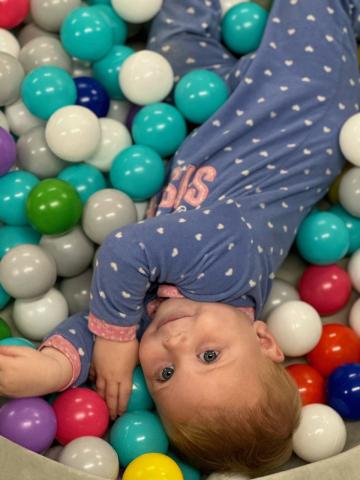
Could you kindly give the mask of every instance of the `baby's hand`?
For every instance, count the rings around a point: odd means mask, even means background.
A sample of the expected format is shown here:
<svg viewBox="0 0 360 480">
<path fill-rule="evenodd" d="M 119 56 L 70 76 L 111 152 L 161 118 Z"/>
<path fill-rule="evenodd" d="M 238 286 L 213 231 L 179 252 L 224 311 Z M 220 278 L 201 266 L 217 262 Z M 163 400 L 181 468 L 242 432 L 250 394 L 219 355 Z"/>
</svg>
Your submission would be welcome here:
<svg viewBox="0 0 360 480">
<path fill-rule="evenodd" d="M 95 343 L 93 354 L 92 365 L 96 379 L 96 387 L 97 391 L 105 400 L 110 411 L 111 418 L 114 419 L 126 411 L 127 404 L 132 390 L 132 380 L 133 372 L 138 362 L 138 355 L 139 345 L 136 339 L 129 342 L 118 342 L 104 339 L 97 336 Z"/>
</svg>

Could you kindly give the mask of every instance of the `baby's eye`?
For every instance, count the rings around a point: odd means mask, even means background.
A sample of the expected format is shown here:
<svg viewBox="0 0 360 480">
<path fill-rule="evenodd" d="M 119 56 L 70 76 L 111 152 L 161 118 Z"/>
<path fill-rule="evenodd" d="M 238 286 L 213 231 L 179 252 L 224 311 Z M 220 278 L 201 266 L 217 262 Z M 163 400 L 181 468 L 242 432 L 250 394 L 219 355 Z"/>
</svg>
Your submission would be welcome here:
<svg viewBox="0 0 360 480">
<path fill-rule="evenodd" d="M 219 352 L 212 350 L 207 350 L 199 355 L 200 359 L 204 361 L 205 362 L 210 363 L 216 360 L 219 354 Z"/>
<path fill-rule="evenodd" d="M 175 371 L 174 367 L 167 367 L 163 369 L 162 370 L 160 374 L 160 381 L 164 382 L 169 380 L 173 375 Z"/>
</svg>

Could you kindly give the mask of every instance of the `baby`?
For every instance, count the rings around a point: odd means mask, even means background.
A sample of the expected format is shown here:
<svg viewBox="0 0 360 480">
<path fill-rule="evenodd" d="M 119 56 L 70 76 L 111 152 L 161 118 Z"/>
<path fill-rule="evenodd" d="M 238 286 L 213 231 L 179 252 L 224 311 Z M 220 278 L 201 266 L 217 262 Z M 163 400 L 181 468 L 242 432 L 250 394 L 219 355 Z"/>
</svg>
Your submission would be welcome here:
<svg viewBox="0 0 360 480">
<path fill-rule="evenodd" d="M 106 400 L 113 418 L 125 411 L 131 388 L 133 370 L 139 360 L 159 414 L 174 445 L 188 460 L 205 471 L 227 470 L 259 475 L 284 462 L 291 455 L 291 438 L 299 417 L 299 397 L 295 386 L 281 364 L 284 356 L 264 322 L 257 321 L 269 292 L 274 273 L 285 258 L 301 222 L 341 170 L 343 162 L 338 145 L 338 131 L 347 118 L 358 111 L 359 87 L 355 31 L 359 29 L 360 0 L 274 0 L 262 42 L 257 52 L 236 59 L 221 45 L 219 28 L 221 11 L 219 0 L 165 0 L 161 11 L 152 24 L 149 47 L 165 55 L 179 77 L 196 67 L 215 71 L 225 79 L 231 92 L 230 98 L 216 114 L 189 136 L 171 161 L 166 186 L 152 205 L 155 216 L 113 232 L 101 246 L 95 266 L 89 312 L 76 314 L 61 324 L 44 342 L 38 351 L 17 347 L 0 347 L 0 394 L 14 397 L 40 395 L 82 384 L 90 377 L 95 381 L 97 390 Z"/>
</svg>

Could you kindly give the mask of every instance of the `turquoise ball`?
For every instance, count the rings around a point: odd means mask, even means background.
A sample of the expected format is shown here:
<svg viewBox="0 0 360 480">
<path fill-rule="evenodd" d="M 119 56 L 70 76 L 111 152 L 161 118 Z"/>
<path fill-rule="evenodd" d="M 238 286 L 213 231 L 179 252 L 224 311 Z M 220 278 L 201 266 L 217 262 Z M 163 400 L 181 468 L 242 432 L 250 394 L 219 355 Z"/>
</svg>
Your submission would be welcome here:
<svg viewBox="0 0 360 480">
<path fill-rule="evenodd" d="M 117 419 L 110 430 L 109 442 L 118 455 L 121 466 L 126 466 L 133 460 L 143 454 L 148 453 L 166 453 L 168 448 L 168 439 L 159 417 L 154 413 L 147 411 L 137 411 L 126 413 Z"/>
<path fill-rule="evenodd" d="M 40 233 L 34 230 L 29 226 L 12 226 L 7 225 L 0 227 L 0 259 L 11 249 L 18 245 L 27 244 L 38 244 L 40 240 Z"/>
<path fill-rule="evenodd" d="M 93 193 L 106 188 L 106 181 L 104 176 L 95 166 L 80 163 L 68 167 L 61 171 L 57 178 L 65 181 L 72 185 L 79 195 L 82 203 L 86 203 L 89 198 Z"/>
<path fill-rule="evenodd" d="M 234 6 L 225 14 L 221 24 L 222 38 L 225 45 L 233 52 L 240 55 L 246 54 L 257 49 L 261 42 L 268 18 L 268 14 L 266 10 L 257 4 L 252 2 L 244 2 Z"/>
<path fill-rule="evenodd" d="M 87 3 L 90 5 L 111 5 L 111 0 L 86 0 L 86 4 Z"/>
<path fill-rule="evenodd" d="M 164 103 L 156 103 L 144 107 L 135 116 L 132 126 L 132 133 L 135 143 L 147 146 L 153 148 L 160 156 L 165 157 L 174 154 L 185 138 L 187 133 L 187 128 L 185 120 L 181 113 L 174 106 Z"/>
<path fill-rule="evenodd" d="M 36 349 L 35 345 L 30 341 L 24 338 L 18 337 L 10 337 L 2 340 L 0 340 L 0 346 L 14 346 L 29 347 L 35 349 Z"/>
<path fill-rule="evenodd" d="M 14 171 L 8 173 L 0 178 L 0 221 L 6 224 L 16 226 L 20 226 L 28 224 L 26 209 L 26 205 L 27 199 L 32 189 L 39 183 L 39 179 L 34 175 L 25 171 Z"/>
<path fill-rule="evenodd" d="M 326 265 L 336 262 L 345 256 L 349 249 L 350 243 L 349 233 L 343 220 L 333 213 L 320 211 L 316 211 L 306 217 L 300 226 L 296 240 L 296 245 L 301 256 L 311 264 Z"/>
<path fill-rule="evenodd" d="M 339 204 L 337 204 L 330 208 L 329 212 L 334 214 L 344 221 L 347 230 L 348 228 L 350 243 L 349 249 L 347 255 L 353 254 L 356 250 L 360 248 L 360 218 L 356 217 L 352 215 L 348 212 Z"/>
<path fill-rule="evenodd" d="M 225 103 L 229 96 L 229 89 L 226 83 L 220 76 L 213 72 L 206 70 L 193 70 L 182 77 L 175 88 L 175 93 L 174 97 L 176 106 L 186 119 L 195 124 L 201 124 L 207 120 Z"/>
<path fill-rule="evenodd" d="M 175 461 L 179 467 L 183 475 L 184 479 L 185 480 L 201 480 L 202 476 L 202 474 L 196 469 L 180 460 L 174 453 L 168 451 L 167 455 Z"/>
<path fill-rule="evenodd" d="M 110 172 L 110 182 L 114 188 L 120 190 L 128 195 L 136 202 L 144 201 L 148 199 L 158 192 L 164 184 L 165 174 L 165 169 L 163 161 L 156 151 L 148 147 L 140 145 L 135 145 L 123 150 L 116 156 L 112 164 Z"/>
<path fill-rule="evenodd" d="M 71 11 L 65 19 L 61 27 L 60 35 L 63 46 L 70 55 L 76 57 L 81 60 L 92 61 L 98 60 L 108 53 L 113 44 L 113 33 L 112 29 L 102 13 L 90 7 L 80 7 Z"/>
<path fill-rule="evenodd" d="M 0 310 L 2 310 L 9 302 L 11 298 L 8 294 L 4 289 L 0 283 Z"/>
<path fill-rule="evenodd" d="M 144 375 L 140 366 L 137 366 L 133 373 L 133 379 L 132 392 L 128 403 L 127 410 L 129 412 L 140 410 L 150 410 L 154 407 L 154 403 L 151 397 L 146 384 L 145 380 Z"/>
<path fill-rule="evenodd" d="M 94 7 L 97 11 L 101 13 L 109 25 L 113 32 L 113 41 L 114 45 L 119 44 L 123 44 L 126 40 L 128 33 L 128 28 L 127 24 L 115 11 L 110 5 L 103 4 L 99 4 Z"/>
<path fill-rule="evenodd" d="M 129 47 L 121 45 L 114 45 L 111 49 L 103 58 L 93 64 L 92 68 L 94 76 L 104 87 L 112 100 L 124 100 L 125 98 L 119 83 L 119 74 L 122 65 L 127 58 L 135 52 L 135 50 Z"/>
</svg>

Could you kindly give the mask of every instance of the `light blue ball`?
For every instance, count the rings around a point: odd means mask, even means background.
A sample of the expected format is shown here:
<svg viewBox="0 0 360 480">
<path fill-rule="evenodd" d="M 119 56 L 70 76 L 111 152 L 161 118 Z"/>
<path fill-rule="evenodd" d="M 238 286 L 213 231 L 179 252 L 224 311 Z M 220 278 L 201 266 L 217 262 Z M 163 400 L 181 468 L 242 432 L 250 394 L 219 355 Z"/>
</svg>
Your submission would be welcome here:
<svg viewBox="0 0 360 480">
<path fill-rule="evenodd" d="M 102 14 L 106 20 L 113 32 L 113 44 L 116 45 L 123 44 L 126 40 L 128 33 L 128 28 L 127 24 L 114 10 L 110 5 L 99 4 L 95 6 L 94 5 L 94 9 Z"/>
<path fill-rule="evenodd" d="M 182 77 L 175 88 L 175 102 L 176 106 L 188 121 L 197 124 L 201 124 L 207 120 L 225 103 L 229 96 L 229 90 L 227 84 L 220 76 L 213 72 L 206 70 L 193 70 Z"/>
<path fill-rule="evenodd" d="M 72 56 L 76 57 L 81 60 L 94 61 L 98 60 L 104 56 L 111 49 L 113 42 L 113 32 L 109 24 L 105 19 L 103 14 L 90 7 L 80 7 L 71 11 L 65 19 L 61 28 L 60 35 L 62 43 L 66 51 Z"/>
<path fill-rule="evenodd" d="M 159 191 L 164 184 L 165 174 L 165 169 L 163 161 L 159 155 L 152 149 L 148 147 L 139 145 L 135 145 L 123 150 L 115 157 L 110 170 L 110 180 L 113 187 L 125 193 L 132 198 L 134 202 L 139 202 L 147 200 Z"/>
<path fill-rule="evenodd" d="M 168 439 L 159 417 L 154 413 L 147 411 L 137 411 L 126 413 L 117 419 L 111 428 L 109 441 L 111 445 L 117 453 L 119 458 L 120 464 L 124 466 L 128 465 L 134 459 L 146 453 L 166 453 L 168 448 Z"/>
<path fill-rule="evenodd" d="M 35 231 L 29 226 L 12 226 L 7 225 L 0 227 L 0 259 L 11 249 L 18 245 L 27 244 L 38 244 L 40 240 L 40 233 Z"/>
<path fill-rule="evenodd" d="M 36 346 L 30 341 L 24 338 L 18 337 L 10 337 L 2 340 L 0 340 L 0 346 L 12 346 L 29 347 L 35 349 L 36 349 Z"/>
<path fill-rule="evenodd" d="M 143 373 L 141 367 L 137 366 L 133 373 L 133 381 L 132 392 L 128 404 L 127 408 L 127 412 L 131 412 L 139 410 L 150 410 L 153 408 L 154 404 L 147 387 Z"/>
<path fill-rule="evenodd" d="M 347 255 L 353 254 L 356 250 L 360 248 L 360 218 L 356 217 L 352 215 L 348 212 L 339 204 L 337 204 L 330 208 L 329 212 L 333 213 L 343 220 L 347 229 L 348 229 L 350 242 L 349 251 L 348 249 Z"/>
<path fill-rule="evenodd" d="M 72 185 L 80 196 L 82 202 L 86 203 L 90 196 L 94 193 L 102 189 L 106 188 L 106 182 L 102 173 L 94 166 L 80 163 L 75 165 L 70 166 L 61 171 L 57 178 L 65 181 Z"/>
<path fill-rule="evenodd" d="M 166 157 L 172 155 L 178 148 L 185 139 L 187 132 L 187 127 L 183 115 L 174 107 L 165 103 L 157 103 L 143 107 L 136 115 L 132 125 L 132 133 L 135 143 L 151 147 L 162 157 Z"/>
<path fill-rule="evenodd" d="M 0 221 L 8 225 L 19 226 L 26 225 L 28 222 L 26 211 L 26 202 L 29 194 L 34 187 L 39 183 L 39 179 L 34 175 L 25 171 L 14 171 L 8 173 L 0 178 Z"/>
<path fill-rule="evenodd" d="M 111 0 L 86 0 L 86 4 L 87 3 L 90 5 L 111 5 Z"/>
<path fill-rule="evenodd" d="M 103 58 L 93 64 L 93 75 L 106 89 L 112 100 L 124 100 L 125 98 L 119 83 L 119 73 L 122 65 L 127 58 L 135 52 L 135 50 L 129 47 L 121 45 L 114 45 L 111 49 Z"/>
<path fill-rule="evenodd" d="M 9 302 L 11 298 L 8 294 L 3 288 L 1 284 L 0 285 L 0 310 L 2 310 Z"/>
<path fill-rule="evenodd" d="M 228 48 L 235 53 L 242 55 L 253 51 L 257 49 L 261 42 L 268 18 L 268 14 L 266 10 L 257 4 L 252 2 L 245 2 L 236 5 L 229 9 L 223 18 L 221 28 L 223 41 Z"/>
<path fill-rule="evenodd" d="M 46 121 L 56 111 L 61 108 L 66 106 L 76 104 L 77 92 L 75 83 L 70 75 L 63 69 L 56 66 L 41 66 L 29 72 L 22 83 L 21 92 L 22 98 L 29 111 L 34 115 Z"/>
<path fill-rule="evenodd" d="M 173 459 L 176 462 L 180 469 L 183 475 L 184 479 L 185 480 L 201 480 L 202 476 L 200 472 L 193 467 L 185 463 L 179 459 L 176 455 L 169 451 L 166 455 Z"/>
<path fill-rule="evenodd" d="M 297 247 L 301 256 L 311 264 L 326 265 L 336 262 L 345 256 L 348 251 L 350 244 L 349 232 L 344 223 L 335 213 L 315 211 L 306 217 L 300 226 L 296 240 Z"/>
</svg>

